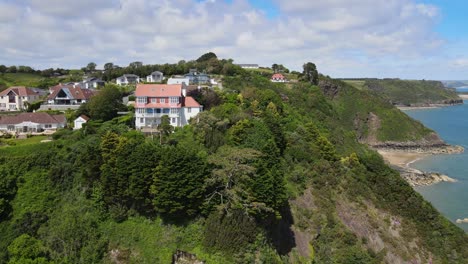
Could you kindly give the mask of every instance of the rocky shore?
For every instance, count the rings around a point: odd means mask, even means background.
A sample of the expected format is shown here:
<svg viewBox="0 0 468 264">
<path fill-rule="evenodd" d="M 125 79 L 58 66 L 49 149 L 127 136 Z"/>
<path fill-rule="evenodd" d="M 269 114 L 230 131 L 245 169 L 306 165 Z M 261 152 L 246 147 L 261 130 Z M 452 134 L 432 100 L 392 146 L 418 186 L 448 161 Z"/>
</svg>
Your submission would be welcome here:
<svg viewBox="0 0 468 264">
<path fill-rule="evenodd" d="M 401 177 L 405 179 L 412 187 L 419 186 L 426 186 L 436 184 L 442 182 L 457 182 L 457 180 L 449 177 L 449 176 L 434 172 L 425 172 L 412 168 L 408 167 L 404 167 L 394 166 L 394 168 L 400 172 Z"/>
<path fill-rule="evenodd" d="M 395 104 L 395 106 L 401 110 L 423 108 L 430 108 L 443 107 L 456 105 L 463 104 L 463 97 L 459 96 L 461 98 L 459 99 L 450 99 L 441 101 L 426 103 L 421 103 L 406 105 L 399 104 Z"/>
<path fill-rule="evenodd" d="M 377 146 L 373 146 L 393 168 L 399 171 L 401 176 L 412 186 L 425 186 L 443 182 L 456 182 L 456 180 L 445 175 L 435 172 L 424 172 L 410 167 L 410 164 L 420 159 L 430 155 L 441 154 L 455 154 L 464 152 L 464 148 L 460 146 L 452 146 L 442 142 L 441 144 L 422 144 L 393 142 L 386 142 L 385 144 L 381 144 Z"/>
</svg>

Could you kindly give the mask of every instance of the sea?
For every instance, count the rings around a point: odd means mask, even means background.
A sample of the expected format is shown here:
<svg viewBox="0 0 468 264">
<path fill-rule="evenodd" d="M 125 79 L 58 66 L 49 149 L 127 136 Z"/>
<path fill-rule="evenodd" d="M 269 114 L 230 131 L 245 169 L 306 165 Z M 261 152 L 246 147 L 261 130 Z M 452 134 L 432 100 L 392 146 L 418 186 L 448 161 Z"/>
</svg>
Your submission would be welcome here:
<svg viewBox="0 0 468 264">
<path fill-rule="evenodd" d="M 465 147 L 465 152 L 461 154 L 443 155 L 432 155 L 415 162 L 410 166 L 423 171 L 439 172 L 457 180 L 459 182 L 451 183 L 444 182 L 429 186 L 417 187 L 416 190 L 438 210 L 450 220 L 458 226 L 468 232 L 468 223 L 457 224 L 455 220 L 460 219 L 468 218 L 468 100 L 465 100 L 463 105 L 452 106 L 432 109 L 426 109 L 406 110 L 405 113 L 437 132 L 447 143 L 454 145 L 459 145 Z M 468 87 L 456 89 L 459 91 L 468 92 Z"/>
</svg>

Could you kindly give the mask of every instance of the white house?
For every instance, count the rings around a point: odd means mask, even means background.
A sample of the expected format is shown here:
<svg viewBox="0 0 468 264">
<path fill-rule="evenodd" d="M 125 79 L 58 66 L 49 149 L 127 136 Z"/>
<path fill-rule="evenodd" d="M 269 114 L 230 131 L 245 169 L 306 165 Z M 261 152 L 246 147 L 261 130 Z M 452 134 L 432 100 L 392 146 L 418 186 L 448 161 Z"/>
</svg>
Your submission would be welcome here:
<svg viewBox="0 0 468 264">
<path fill-rule="evenodd" d="M 235 65 L 239 66 L 244 69 L 258 69 L 259 67 L 259 65 L 257 64 L 237 64 Z"/>
<path fill-rule="evenodd" d="M 179 84 L 186 83 L 184 84 L 189 85 L 190 80 L 189 78 L 181 77 L 173 77 L 168 79 L 167 84 L 171 84 L 170 85 L 175 84 Z"/>
<path fill-rule="evenodd" d="M 47 99 L 47 105 L 76 105 L 78 106 L 89 101 L 90 98 L 95 95 L 95 91 L 88 89 L 83 89 L 77 86 L 63 85 L 60 84 L 49 88 L 50 93 Z"/>
<path fill-rule="evenodd" d="M 87 78 L 81 83 L 80 84 L 81 88 L 86 89 L 96 89 L 105 85 L 105 82 L 99 78 L 95 77 L 89 77 L 91 78 Z"/>
<path fill-rule="evenodd" d="M 124 74 L 124 75 L 117 78 L 116 80 L 116 84 L 119 85 L 123 85 L 136 84 L 140 82 L 140 77 L 136 75 L 132 74 Z"/>
<path fill-rule="evenodd" d="M 84 124 L 85 122 L 86 124 L 89 119 L 90 118 L 84 115 L 80 115 L 79 117 L 74 120 L 74 128 L 72 129 L 76 130 L 81 129 L 83 124 Z"/>
<path fill-rule="evenodd" d="M 11 87 L 1 92 L 0 93 L 0 111 L 17 111 L 22 110 L 26 108 L 25 103 L 27 102 L 32 103 L 32 102 L 40 100 L 42 96 L 46 95 L 45 91 L 35 88 L 29 88 L 21 86 L 16 87 Z"/>
<path fill-rule="evenodd" d="M 16 115 L 6 115 L 0 116 L 0 131 L 13 133 L 16 132 L 22 133 L 31 132 L 41 132 L 45 130 L 54 130 L 65 127 L 66 123 L 66 119 L 64 115 L 53 115 L 43 112 L 38 112 L 36 113 L 23 113 Z"/>
<path fill-rule="evenodd" d="M 163 75 L 163 73 L 158 71 L 154 71 L 156 72 L 153 72 L 149 75 L 146 77 L 146 82 L 162 82 L 164 78 Z"/>
<path fill-rule="evenodd" d="M 138 84 L 135 93 L 136 97 L 135 112 L 136 122 L 135 124 L 137 129 L 157 127 L 156 126 L 161 123 L 161 117 L 167 115 L 170 119 L 170 125 L 177 127 L 181 127 L 188 124 L 189 120 L 202 111 L 202 107 L 196 100 L 189 96 L 186 96 L 186 84 Z"/>
</svg>

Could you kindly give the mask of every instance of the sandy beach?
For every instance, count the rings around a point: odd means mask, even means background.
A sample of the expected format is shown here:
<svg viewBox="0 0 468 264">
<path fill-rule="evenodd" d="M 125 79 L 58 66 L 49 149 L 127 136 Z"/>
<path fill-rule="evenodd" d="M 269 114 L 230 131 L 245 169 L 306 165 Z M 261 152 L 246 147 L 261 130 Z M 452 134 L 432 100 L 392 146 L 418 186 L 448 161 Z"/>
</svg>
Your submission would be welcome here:
<svg viewBox="0 0 468 264">
<path fill-rule="evenodd" d="M 458 94 L 460 98 L 464 99 L 468 99 L 468 94 Z"/>
<path fill-rule="evenodd" d="M 425 186 L 435 184 L 441 182 L 457 182 L 457 180 L 445 175 L 435 172 L 424 172 L 411 167 L 410 165 L 415 162 L 432 154 L 427 153 L 422 153 L 408 152 L 396 151 L 378 150 L 379 154 L 383 157 L 387 164 L 394 166 L 400 171 L 400 175 L 413 187 L 418 186 Z"/>
<path fill-rule="evenodd" d="M 424 153 L 406 152 L 390 151 L 378 150 L 378 152 L 384 159 L 389 164 L 401 167 L 409 167 L 409 165 L 431 154 L 428 154 Z"/>
</svg>

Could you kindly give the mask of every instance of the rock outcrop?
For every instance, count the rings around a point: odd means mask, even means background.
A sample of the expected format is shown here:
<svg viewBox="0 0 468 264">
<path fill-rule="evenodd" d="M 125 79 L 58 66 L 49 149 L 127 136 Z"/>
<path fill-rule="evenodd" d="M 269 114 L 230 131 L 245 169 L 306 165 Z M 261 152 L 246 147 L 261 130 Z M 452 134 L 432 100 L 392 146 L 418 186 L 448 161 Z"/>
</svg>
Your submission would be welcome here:
<svg viewBox="0 0 468 264">
<path fill-rule="evenodd" d="M 442 182 L 456 182 L 458 181 L 445 175 L 435 172 L 423 172 L 419 170 L 408 167 L 397 167 L 393 167 L 400 172 L 401 177 L 405 179 L 411 186 L 426 186 Z"/>
</svg>

